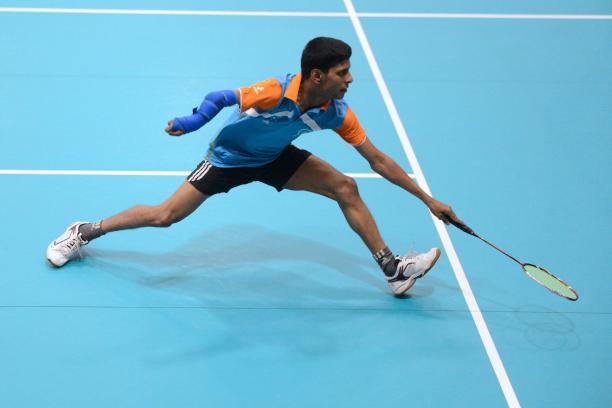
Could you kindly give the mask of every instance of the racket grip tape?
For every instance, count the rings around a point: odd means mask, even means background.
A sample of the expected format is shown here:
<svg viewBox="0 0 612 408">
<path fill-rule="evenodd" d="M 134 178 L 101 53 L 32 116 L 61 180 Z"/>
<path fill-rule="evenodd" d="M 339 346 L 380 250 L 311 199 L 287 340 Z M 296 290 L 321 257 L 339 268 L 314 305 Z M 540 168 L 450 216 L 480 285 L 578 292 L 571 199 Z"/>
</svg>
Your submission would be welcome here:
<svg viewBox="0 0 612 408">
<path fill-rule="evenodd" d="M 445 218 L 453 225 L 464 232 L 474 236 L 478 236 L 471 228 L 464 224 L 458 222 L 448 217 Z"/>
</svg>

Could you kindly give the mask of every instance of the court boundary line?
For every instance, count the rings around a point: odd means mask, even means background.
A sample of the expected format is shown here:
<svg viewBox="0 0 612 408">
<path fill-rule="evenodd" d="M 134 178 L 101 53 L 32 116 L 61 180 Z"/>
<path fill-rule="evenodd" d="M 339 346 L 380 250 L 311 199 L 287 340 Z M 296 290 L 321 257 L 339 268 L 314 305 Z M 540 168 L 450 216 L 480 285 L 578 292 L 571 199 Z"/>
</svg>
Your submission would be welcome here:
<svg viewBox="0 0 612 408">
<path fill-rule="evenodd" d="M 350 17 L 350 13 L 340 12 L 263 11 L 213 10 L 181 10 L 159 9 L 115 9 L 93 8 L 46 8 L 24 7 L 0 7 L 0 13 L 26 13 L 51 14 L 134 15 L 162 15 L 185 16 L 233 16 L 256 17 L 312 17 L 343 18 Z M 612 14 L 538 14 L 516 13 L 421 13 L 399 12 L 364 12 L 355 14 L 360 18 L 422 19 L 450 19 L 521 20 L 612 20 Z"/>
<path fill-rule="evenodd" d="M 443 244 L 462 293 L 494 371 L 507 403 L 510 408 L 520 408 L 520 404 L 488 328 L 455 250 L 445 225 L 430 212 L 431 218 Z M 424 175 L 395 105 L 361 23 L 351 0 L 343 0 L 369 65 L 401 143 L 408 160 L 416 177 L 416 181 L 428 194 L 432 195 Z"/>
<path fill-rule="evenodd" d="M 34 170 L 0 169 L 0 175 L 31 175 L 54 176 L 162 176 L 188 176 L 192 171 L 150 171 L 128 170 Z M 357 173 L 345 172 L 344 175 L 354 178 L 363 179 L 382 179 L 383 177 L 376 173 Z M 409 174 L 410 178 L 415 178 L 414 174 Z"/>
</svg>

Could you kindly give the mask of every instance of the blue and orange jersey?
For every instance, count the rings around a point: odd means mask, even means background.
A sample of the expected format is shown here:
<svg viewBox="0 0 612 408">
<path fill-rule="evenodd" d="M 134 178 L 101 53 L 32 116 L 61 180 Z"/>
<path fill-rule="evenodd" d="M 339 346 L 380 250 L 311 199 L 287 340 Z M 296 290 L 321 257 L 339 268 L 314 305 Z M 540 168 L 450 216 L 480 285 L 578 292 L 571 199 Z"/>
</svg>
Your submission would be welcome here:
<svg viewBox="0 0 612 408">
<path fill-rule="evenodd" d="M 362 144 L 366 139 L 366 135 L 355 115 L 344 100 L 333 99 L 318 107 L 302 112 L 297 104 L 298 93 L 302 74 L 288 74 L 283 76 L 264 80 L 251 86 L 239 88 L 240 99 L 238 107 L 213 141 L 209 150 L 209 161 L 214 165 L 220 167 L 252 167 L 261 166 L 274 161 L 292 141 L 303 134 L 324 129 L 332 129 L 347 142 L 356 146 Z"/>
</svg>

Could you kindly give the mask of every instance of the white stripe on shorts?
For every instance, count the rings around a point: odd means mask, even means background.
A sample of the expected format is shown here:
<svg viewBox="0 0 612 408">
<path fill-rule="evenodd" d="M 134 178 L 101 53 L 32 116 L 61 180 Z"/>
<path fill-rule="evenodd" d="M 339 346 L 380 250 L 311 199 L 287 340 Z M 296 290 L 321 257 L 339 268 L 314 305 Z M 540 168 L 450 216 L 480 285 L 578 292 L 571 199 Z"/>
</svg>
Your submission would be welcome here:
<svg viewBox="0 0 612 408">
<path fill-rule="evenodd" d="M 213 167 L 212 164 L 208 163 L 208 165 L 204 171 L 199 175 L 197 176 L 198 177 L 194 180 L 197 181 L 203 178 L 210 170 Z"/>
<path fill-rule="evenodd" d="M 194 181 L 199 174 L 206 170 L 206 168 L 210 166 L 210 164 L 208 161 L 204 161 L 197 170 L 193 172 L 193 174 L 189 177 L 188 181 Z"/>
</svg>

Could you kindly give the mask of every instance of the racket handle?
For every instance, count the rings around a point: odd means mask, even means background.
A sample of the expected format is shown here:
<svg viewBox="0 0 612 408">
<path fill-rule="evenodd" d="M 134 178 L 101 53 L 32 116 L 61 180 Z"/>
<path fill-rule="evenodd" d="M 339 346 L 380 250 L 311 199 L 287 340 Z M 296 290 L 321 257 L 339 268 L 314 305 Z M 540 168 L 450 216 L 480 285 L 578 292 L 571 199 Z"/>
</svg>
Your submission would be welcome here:
<svg viewBox="0 0 612 408">
<path fill-rule="evenodd" d="M 474 236 L 479 237 L 478 236 L 471 228 L 464 224 L 457 222 L 449 217 L 445 218 L 453 225 L 464 232 Z"/>
</svg>

